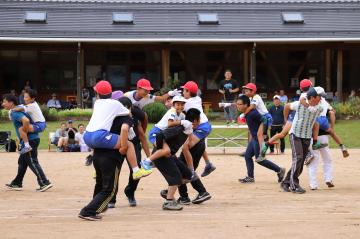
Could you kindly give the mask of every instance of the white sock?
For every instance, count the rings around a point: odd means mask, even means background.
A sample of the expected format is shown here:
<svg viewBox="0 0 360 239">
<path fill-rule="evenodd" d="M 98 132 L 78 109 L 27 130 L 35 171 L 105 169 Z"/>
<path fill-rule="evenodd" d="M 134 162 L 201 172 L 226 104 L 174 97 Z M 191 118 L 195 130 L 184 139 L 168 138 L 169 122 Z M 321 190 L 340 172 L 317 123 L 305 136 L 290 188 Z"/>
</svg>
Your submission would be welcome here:
<svg viewBox="0 0 360 239">
<path fill-rule="evenodd" d="M 131 171 L 135 172 L 139 171 L 139 167 L 137 166 L 131 169 L 133 170 Z"/>
<path fill-rule="evenodd" d="M 24 143 L 25 147 L 30 147 L 29 142 L 25 142 L 27 143 Z"/>
<path fill-rule="evenodd" d="M 148 158 L 146 158 L 145 161 L 149 163 L 153 162 Z"/>
</svg>

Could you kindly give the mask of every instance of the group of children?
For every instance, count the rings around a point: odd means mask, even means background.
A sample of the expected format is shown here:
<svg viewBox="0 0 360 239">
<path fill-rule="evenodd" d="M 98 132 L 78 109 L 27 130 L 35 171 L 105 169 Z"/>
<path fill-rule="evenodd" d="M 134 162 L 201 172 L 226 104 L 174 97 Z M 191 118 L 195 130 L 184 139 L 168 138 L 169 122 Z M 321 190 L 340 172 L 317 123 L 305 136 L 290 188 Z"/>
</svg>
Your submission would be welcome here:
<svg viewBox="0 0 360 239">
<path fill-rule="evenodd" d="M 201 159 L 205 160 L 205 168 L 202 177 L 208 175 L 217 168 L 210 162 L 206 149 L 205 138 L 211 133 L 211 125 L 202 108 L 202 101 L 198 95 L 198 85 L 192 81 L 186 82 L 181 89 L 175 89 L 161 96 L 150 95 L 152 88 L 148 80 L 142 79 L 137 82 L 137 89 L 124 94 L 120 91 L 113 92 L 110 82 L 100 81 L 94 87 L 97 97 L 94 106 L 93 113 L 84 135 L 84 141 L 93 151 L 93 161 L 96 173 L 96 184 L 92 201 L 80 211 L 79 217 L 86 220 L 101 220 L 100 214 L 109 208 L 115 207 L 119 175 L 122 163 L 126 158 L 130 171 L 129 182 L 124 191 L 130 206 L 136 206 L 135 192 L 140 179 L 150 175 L 154 166 L 158 169 L 168 183 L 168 188 L 159 193 L 165 199 L 163 210 L 181 210 L 183 205 L 202 203 L 211 198 L 195 171 Z M 253 156 L 258 164 L 275 172 L 282 189 L 287 192 L 305 193 L 305 189 L 300 186 L 299 179 L 304 164 L 309 166 L 310 186 L 312 190 L 317 190 L 316 173 L 320 154 L 325 161 L 325 180 L 328 187 L 333 187 L 331 160 L 328 147 L 328 134 L 332 137 L 341 149 L 344 157 L 348 157 L 349 153 L 334 130 L 335 118 L 333 108 L 326 102 L 324 89 L 320 87 L 313 87 L 311 80 L 305 79 L 300 82 L 301 95 L 299 101 L 285 105 L 284 115 L 286 123 L 281 132 L 269 139 L 267 133 L 272 123 L 272 119 L 262 99 L 257 93 L 256 85 L 252 83 L 243 86 L 243 93 L 238 96 L 235 103 L 238 110 L 246 120 L 251 135 L 245 154 L 247 176 L 238 180 L 242 183 L 255 183 Z M 22 142 L 19 154 L 26 154 L 32 151 L 27 134 L 42 132 L 46 126 L 45 119 L 36 101 L 36 92 L 30 89 L 24 94 L 25 106 L 12 107 L 10 112 L 23 112 L 29 115 L 32 124 L 21 125 L 18 130 Z M 266 159 L 266 152 L 269 146 L 281 138 L 285 137 L 289 132 L 292 152 L 292 165 L 287 174 L 285 169 Z M 161 119 L 149 132 L 148 138 L 153 147 L 151 154 L 146 137 L 147 116 L 142 107 L 157 101 L 164 102 L 171 98 L 172 106 Z M 187 192 L 187 182 L 199 193 L 191 202 Z M 145 159 L 140 158 L 142 148 L 146 155 Z M 180 196 L 176 201 L 175 194 L 178 188 Z M 220 107 L 227 107 L 229 103 L 220 103 Z M 182 147 L 180 157 L 175 156 Z M 20 185 L 6 184 L 10 188 Z"/>
</svg>

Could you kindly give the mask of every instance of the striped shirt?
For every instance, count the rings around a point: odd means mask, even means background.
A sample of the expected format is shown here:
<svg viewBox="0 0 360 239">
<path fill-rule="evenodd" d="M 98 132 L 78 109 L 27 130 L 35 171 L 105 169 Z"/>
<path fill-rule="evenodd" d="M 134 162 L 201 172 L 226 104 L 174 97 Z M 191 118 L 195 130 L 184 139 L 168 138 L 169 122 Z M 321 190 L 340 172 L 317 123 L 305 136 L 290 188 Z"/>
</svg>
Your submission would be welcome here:
<svg viewBox="0 0 360 239">
<path fill-rule="evenodd" d="M 312 128 L 316 120 L 320 115 L 323 110 L 321 106 L 319 105 L 312 107 L 306 107 L 302 105 L 299 101 L 290 104 L 290 109 L 292 110 L 296 110 L 296 111 L 290 132 L 290 134 L 294 134 L 297 137 L 307 139 L 311 139 L 312 137 Z"/>
</svg>

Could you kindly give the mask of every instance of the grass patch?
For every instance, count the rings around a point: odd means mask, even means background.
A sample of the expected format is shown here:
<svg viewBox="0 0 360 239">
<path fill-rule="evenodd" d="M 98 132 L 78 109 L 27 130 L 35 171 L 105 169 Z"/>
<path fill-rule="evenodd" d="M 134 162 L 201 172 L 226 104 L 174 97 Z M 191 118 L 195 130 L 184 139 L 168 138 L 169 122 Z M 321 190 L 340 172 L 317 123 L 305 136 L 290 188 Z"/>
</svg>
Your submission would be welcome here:
<svg viewBox="0 0 360 239">
<path fill-rule="evenodd" d="M 338 120 L 336 126 L 335 131 L 341 138 L 346 146 L 350 148 L 360 148 L 360 138 L 356 136 L 360 135 L 360 120 Z M 49 132 L 54 132 L 58 128 L 59 128 L 62 121 L 56 122 L 47 122 L 47 127 L 44 132 L 40 134 L 41 140 L 39 149 L 47 149 L 48 145 L 48 138 Z M 3 120 L 0 124 L 0 131 L 11 131 L 13 140 L 15 137 L 15 130 L 13 124 L 9 121 L 4 122 Z M 211 136 L 217 137 L 213 134 L 217 132 L 227 137 L 238 135 L 236 129 L 230 130 L 215 129 Z M 82 122 L 85 126 L 88 122 L 86 121 L 75 121 L 74 124 L 76 126 Z M 338 147 L 334 143 L 334 141 L 330 139 L 330 147 Z M 213 141 L 209 142 L 209 146 L 211 146 L 219 142 Z M 153 127 L 153 124 L 149 124 L 147 132 Z M 222 124 L 223 122 L 214 121 L 213 124 Z M 286 143 L 288 148 L 289 143 L 287 138 Z M 232 144 L 228 146 L 233 146 Z"/>
</svg>

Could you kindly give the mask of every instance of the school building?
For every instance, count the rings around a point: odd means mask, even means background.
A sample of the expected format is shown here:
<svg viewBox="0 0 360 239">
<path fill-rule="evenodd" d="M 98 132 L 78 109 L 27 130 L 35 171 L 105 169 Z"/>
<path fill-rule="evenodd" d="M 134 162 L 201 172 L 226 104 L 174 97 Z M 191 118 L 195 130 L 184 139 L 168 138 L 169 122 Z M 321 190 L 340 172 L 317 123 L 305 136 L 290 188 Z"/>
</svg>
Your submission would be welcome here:
<svg viewBox="0 0 360 239">
<path fill-rule="evenodd" d="M 40 102 L 45 102 L 54 91 L 63 99 L 67 96 L 76 96 L 80 103 L 81 88 L 93 86 L 97 79 L 108 79 L 116 89 L 127 90 L 134 88 L 138 79 L 143 77 L 148 78 L 156 89 L 168 85 L 171 80 L 177 80 L 182 83 L 188 80 L 195 80 L 200 85 L 204 100 L 212 102 L 215 109 L 222 96 L 217 91 L 219 81 L 223 79 L 224 69 L 231 69 L 234 77 L 241 85 L 254 81 L 265 98 L 271 99 L 275 90 L 284 89 L 289 96 L 294 95 L 300 79 L 309 78 L 329 92 L 339 91 L 339 97 L 345 99 L 350 90 L 360 88 L 360 1 L 356 0 L 144 0 L 0 0 L 0 94 L 15 89 L 19 93 L 28 79 L 40 95 Z"/>
</svg>

